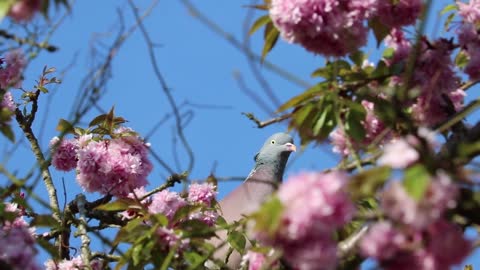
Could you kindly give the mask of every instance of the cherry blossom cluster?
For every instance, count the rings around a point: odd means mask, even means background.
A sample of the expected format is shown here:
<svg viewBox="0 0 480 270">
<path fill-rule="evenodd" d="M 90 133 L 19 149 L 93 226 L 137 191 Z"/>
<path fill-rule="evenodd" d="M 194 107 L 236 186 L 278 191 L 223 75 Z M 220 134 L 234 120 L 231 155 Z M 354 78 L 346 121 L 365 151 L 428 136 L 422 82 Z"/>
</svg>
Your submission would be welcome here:
<svg viewBox="0 0 480 270">
<path fill-rule="evenodd" d="M 109 194 L 120 197 L 125 197 L 136 188 L 142 187 L 148 184 L 147 177 L 152 169 L 152 165 L 148 158 L 148 151 L 149 145 L 144 142 L 141 138 L 135 135 L 128 135 L 115 137 L 110 139 L 96 138 L 90 135 L 83 135 L 73 139 L 61 139 L 54 137 L 50 143 L 50 147 L 53 152 L 52 159 L 53 166 L 59 170 L 66 171 L 76 169 L 76 180 L 83 189 L 89 192 L 99 192 L 103 194 Z M 120 130 L 118 134 L 122 134 Z"/>
<path fill-rule="evenodd" d="M 28 223 L 23 218 L 23 210 L 14 203 L 5 203 L 4 211 L 7 213 L 11 213 L 15 216 L 13 220 L 4 219 L 0 226 L 0 261 L 10 267 L 9 269 L 16 270 L 40 270 L 40 268 L 35 261 L 36 256 L 38 252 L 35 246 L 35 241 L 34 234 L 35 228 L 29 227 Z"/>
<path fill-rule="evenodd" d="M 1 102 L 0 103 L 0 111 L 6 110 L 7 114 L 5 115 L 9 115 L 6 119 L 2 119 L 3 122 L 4 120 L 4 123 L 9 123 L 14 113 L 16 108 L 16 104 L 14 103 L 12 94 L 9 92 L 5 92 L 5 93 Z M 3 113 L 2 111 L 2 117 L 4 114 Z"/>
<path fill-rule="evenodd" d="M 419 15 L 423 4 L 421 0 L 383 1 L 379 0 L 272 0 L 270 6 L 270 15 L 274 24 L 279 30 L 283 38 L 289 42 L 299 44 L 309 51 L 328 56 L 342 56 L 355 51 L 366 43 L 368 31 L 366 20 L 378 18 L 381 23 L 394 27 L 398 27 L 413 24 Z"/>
<path fill-rule="evenodd" d="M 383 147 L 383 153 L 377 161 L 378 165 L 385 165 L 395 169 L 402 169 L 406 168 L 410 166 L 419 160 L 420 154 L 417 148 L 421 145 L 420 139 L 424 140 L 429 151 L 434 151 L 438 144 L 436 138 L 436 133 L 427 128 L 421 127 L 418 129 L 417 136 L 410 135 L 400 138 L 395 138 L 390 142 Z"/>
<path fill-rule="evenodd" d="M 276 270 L 280 269 L 280 263 L 278 260 L 273 262 L 270 262 L 268 256 L 269 258 L 271 254 L 266 254 L 249 250 L 242 258 L 242 260 L 241 265 L 242 269 L 251 270 L 260 270 L 265 269 Z"/>
<path fill-rule="evenodd" d="M 10 51 L 6 54 L 4 59 L 0 59 L 0 89 L 6 90 L 10 87 L 20 87 L 21 80 L 24 69 L 26 65 L 26 60 L 21 50 L 18 49 Z"/>
<path fill-rule="evenodd" d="M 460 79 L 455 73 L 455 68 L 451 56 L 454 49 L 453 45 L 450 40 L 441 39 L 431 42 L 425 39 L 421 43 L 420 51 L 416 61 L 412 79 L 410 83 L 411 89 L 419 92 L 416 98 L 409 105 L 413 116 L 419 124 L 427 126 L 433 126 L 443 121 L 452 113 L 459 110 L 463 107 L 463 101 L 466 93 L 460 88 Z M 406 62 L 413 46 L 400 29 L 393 29 L 391 33 L 386 39 L 386 45 L 394 50 L 393 57 L 384 60 L 389 65 Z M 400 87 L 403 82 L 401 77 L 394 76 L 391 80 L 391 85 Z"/>
<path fill-rule="evenodd" d="M 382 194 L 380 202 L 381 208 L 388 219 L 374 224 L 359 244 L 362 255 L 376 259 L 383 269 L 449 269 L 454 265 L 461 263 L 472 250 L 472 244 L 466 240 L 461 229 L 443 217 L 446 210 L 455 207 L 458 190 L 447 175 L 440 171 L 429 183 L 422 198 L 417 200 L 411 197 L 399 181 L 393 181 Z"/>
<path fill-rule="evenodd" d="M 348 223 L 352 218 L 355 212 L 355 207 L 344 190 L 345 185 L 348 178 L 345 173 L 336 171 L 328 173 L 309 172 L 290 177 L 286 183 L 281 186 L 278 192 L 278 196 L 284 207 L 278 228 L 273 235 L 262 232 L 258 233 L 263 242 L 283 251 L 283 257 L 295 269 L 304 270 L 317 269 L 320 264 L 326 269 L 334 269 L 337 264 L 337 246 L 335 241 L 332 237 L 335 230 Z"/>
<path fill-rule="evenodd" d="M 361 142 L 357 142 L 350 139 L 352 149 L 349 148 L 347 141 L 348 139 L 345 131 L 340 128 L 338 128 L 330 134 L 330 139 L 333 145 L 333 151 L 347 157 L 350 153 L 351 155 L 351 150 L 357 150 L 362 145 L 367 146 L 373 142 L 384 130 L 385 126 L 381 120 L 375 115 L 374 110 L 374 103 L 364 100 L 361 103 L 366 111 L 366 116 L 364 121 L 361 122 L 365 130 L 365 137 Z"/>
<path fill-rule="evenodd" d="M 182 238 L 181 231 L 176 229 L 178 225 L 187 220 L 198 220 L 209 226 L 213 226 L 217 219 L 218 215 L 214 208 L 215 198 L 217 194 L 216 187 L 210 183 L 193 183 L 189 186 L 188 195 L 182 196 L 176 192 L 168 190 L 163 190 L 149 197 L 143 199 L 141 203 L 146 210 L 151 214 L 163 214 L 168 220 L 168 225 L 165 227 L 160 227 L 157 231 L 158 241 L 161 246 L 167 249 L 175 247 L 179 251 L 184 250 L 190 244 L 188 239 Z M 176 221 L 175 216 L 180 209 L 187 206 L 197 206 L 199 208 L 193 211 L 184 219 Z M 137 199 L 145 197 L 146 192 L 142 187 L 129 194 L 128 197 Z M 132 210 L 127 210 L 122 213 L 123 217 L 127 219 L 132 219 L 138 216 L 139 212 Z"/>
<path fill-rule="evenodd" d="M 11 17 L 14 20 L 18 22 L 31 20 L 32 18 L 40 9 L 43 1 L 49 1 L 47 0 L 18 0 L 11 6 L 7 16 Z"/>
<path fill-rule="evenodd" d="M 469 61 L 467 65 L 464 70 L 466 74 L 468 74 L 471 80 L 476 80 L 480 79 L 480 36 L 478 32 L 478 26 L 480 22 L 480 1 L 476 0 L 472 0 L 467 3 L 457 1 L 459 12 L 463 19 L 462 24 L 458 30 L 458 35 L 460 46 L 462 47 L 469 57 Z"/>
<path fill-rule="evenodd" d="M 52 260 L 49 260 L 44 263 L 45 269 L 46 270 L 68 270 L 87 269 L 87 268 L 83 261 L 81 256 L 77 256 L 69 260 L 65 259 L 59 262 L 58 263 Z M 104 269 L 103 266 L 103 262 L 99 260 L 95 259 L 90 262 L 90 268 L 93 270 L 100 270 Z"/>
</svg>

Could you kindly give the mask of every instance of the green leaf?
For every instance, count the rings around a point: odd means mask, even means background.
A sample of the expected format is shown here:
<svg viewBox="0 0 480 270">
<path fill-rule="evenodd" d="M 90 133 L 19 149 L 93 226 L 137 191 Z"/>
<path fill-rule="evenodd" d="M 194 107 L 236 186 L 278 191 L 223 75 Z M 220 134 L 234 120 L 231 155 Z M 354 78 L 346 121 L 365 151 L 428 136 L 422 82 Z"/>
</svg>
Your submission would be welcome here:
<svg viewBox="0 0 480 270">
<path fill-rule="evenodd" d="M 440 14 L 443 15 L 451 11 L 455 11 L 458 10 L 457 6 L 458 5 L 454 3 L 446 5 L 441 11 Z"/>
<path fill-rule="evenodd" d="M 0 132 L 9 140 L 13 143 L 15 142 L 15 135 L 11 127 L 11 126 L 5 124 L 0 126 Z"/>
<path fill-rule="evenodd" d="M 351 196 L 354 201 L 361 199 L 375 196 L 376 192 L 382 188 L 384 184 L 389 178 L 391 174 L 391 167 L 381 166 L 367 170 L 363 171 L 352 177 L 348 183 L 347 188 Z"/>
<path fill-rule="evenodd" d="M 368 25 L 373 31 L 375 37 L 377 42 L 377 47 L 379 47 L 385 37 L 390 33 L 391 29 L 391 28 L 380 22 L 378 18 L 376 17 L 372 18 L 374 19 L 369 20 Z"/>
<path fill-rule="evenodd" d="M 199 237 L 204 238 L 209 238 L 214 236 L 215 234 L 215 229 L 210 226 L 207 224 L 199 220 L 195 219 L 191 220 L 188 220 L 181 222 L 178 226 L 179 229 L 182 229 L 184 237 L 189 238 Z"/>
<path fill-rule="evenodd" d="M 244 252 L 245 247 L 246 243 L 246 239 L 244 235 L 244 234 L 241 233 L 236 231 L 232 231 L 228 233 L 227 240 L 231 247 L 238 251 L 239 253 L 243 254 Z"/>
<path fill-rule="evenodd" d="M 421 164 L 418 164 L 409 168 L 405 172 L 404 178 L 403 185 L 408 194 L 415 200 L 418 201 L 422 199 L 429 185 L 430 181 L 430 175 L 427 169 Z"/>
<path fill-rule="evenodd" d="M 280 223 L 283 210 L 283 206 L 280 200 L 276 197 L 273 197 L 262 205 L 258 212 L 253 214 L 253 218 L 255 221 L 255 230 L 265 233 L 270 236 L 274 235 L 278 229 Z"/>
<path fill-rule="evenodd" d="M 282 112 L 286 110 L 297 106 L 324 93 L 327 88 L 327 84 L 325 83 L 320 83 L 315 85 L 303 92 L 303 93 L 292 98 L 280 106 L 277 110 L 277 112 Z"/>
<path fill-rule="evenodd" d="M 469 58 L 467 54 L 464 50 L 460 50 L 456 56 L 454 61 L 458 68 L 459 67 L 461 69 L 465 67 L 468 63 L 469 62 Z"/>
<path fill-rule="evenodd" d="M 35 88 L 39 90 L 43 93 L 48 93 L 48 89 L 43 86 L 36 86 Z"/>
<path fill-rule="evenodd" d="M 261 61 L 263 62 L 267 54 L 272 50 L 275 45 L 277 41 L 279 36 L 279 32 L 274 26 L 272 22 L 270 22 L 266 24 L 264 35 L 264 45 L 261 56 Z"/>
<path fill-rule="evenodd" d="M 184 252 L 183 255 L 184 259 L 186 260 L 189 265 L 188 270 L 194 270 L 199 269 L 200 266 L 203 266 L 203 264 L 206 260 L 206 258 L 200 254 L 196 252 L 192 251 L 188 251 L 190 252 Z"/>
<path fill-rule="evenodd" d="M 324 106 L 323 106 L 320 116 L 313 127 L 313 136 L 317 136 L 325 125 L 326 122 L 327 124 L 327 121 L 331 120 L 333 115 L 332 113 L 333 109 L 333 103 L 332 105 L 331 103 Z"/>
<path fill-rule="evenodd" d="M 54 219 L 52 215 L 36 215 L 32 220 L 31 224 L 32 226 L 43 227 L 47 227 L 51 228 L 58 227 L 59 225 L 59 223 Z"/>
<path fill-rule="evenodd" d="M 266 15 L 262 16 L 255 21 L 251 27 L 248 33 L 251 35 L 257 31 L 260 28 L 270 22 L 271 22 L 270 16 L 269 15 Z"/>
<path fill-rule="evenodd" d="M 96 117 L 89 123 L 89 127 L 91 127 L 101 124 L 104 120 L 105 122 L 106 116 L 106 114 L 101 114 L 103 115 L 100 115 Z"/>
<path fill-rule="evenodd" d="M 70 133 L 74 132 L 74 126 L 68 121 L 64 119 L 60 119 L 57 125 L 56 130 L 63 133 Z"/>
<path fill-rule="evenodd" d="M 96 210 L 109 211 L 123 211 L 129 208 L 129 206 L 136 204 L 137 203 L 133 200 L 129 199 L 120 199 L 115 201 L 114 201 L 104 204 L 95 207 Z"/>
<path fill-rule="evenodd" d="M 447 33 L 450 29 L 450 25 L 454 18 L 455 18 L 456 14 L 457 13 L 451 13 L 451 15 L 450 13 L 445 21 L 444 25 L 444 29 Z"/>
<path fill-rule="evenodd" d="M 365 129 L 362 123 L 365 121 L 366 113 L 365 108 L 361 105 L 357 103 L 352 102 L 350 107 L 348 111 L 345 116 L 345 130 L 347 134 L 357 142 L 362 141 L 365 137 Z"/>
<path fill-rule="evenodd" d="M 16 0 L 1 0 L 0 3 L 0 21 L 7 15 L 11 7 L 15 1 Z"/>
<path fill-rule="evenodd" d="M 361 67 L 366 59 L 366 55 L 361 51 L 357 50 L 359 51 L 354 52 L 349 55 L 349 58 L 356 66 Z"/>
<path fill-rule="evenodd" d="M 304 122 L 315 107 L 315 105 L 311 103 L 308 103 L 301 107 L 293 114 L 292 118 L 295 123 L 295 124 L 297 127 L 302 126 Z"/>
<path fill-rule="evenodd" d="M 387 58 L 388 59 L 393 57 L 395 52 L 395 49 L 390 47 L 388 48 L 386 48 L 383 52 L 382 56 L 383 58 Z"/>
</svg>

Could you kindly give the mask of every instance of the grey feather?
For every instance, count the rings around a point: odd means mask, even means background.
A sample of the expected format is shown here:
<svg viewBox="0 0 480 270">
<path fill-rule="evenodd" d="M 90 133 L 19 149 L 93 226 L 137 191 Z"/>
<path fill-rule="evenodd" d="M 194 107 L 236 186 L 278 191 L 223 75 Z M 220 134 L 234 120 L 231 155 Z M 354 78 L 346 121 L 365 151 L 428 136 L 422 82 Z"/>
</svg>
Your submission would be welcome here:
<svg viewBox="0 0 480 270">
<path fill-rule="evenodd" d="M 255 165 L 249 175 L 241 185 L 219 202 L 220 208 L 225 219 L 229 223 L 240 220 L 245 215 L 247 215 L 257 210 L 265 200 L 270 195 L 275 191 L 282 180 L 286 164 L 291 153 L 296 150 L 291 135 L 284 133 L 277 133 L 268 138 L 258 153 L 254 156 Z M 228 262 L 229 269 L 238 269 L 241 261 L 241 255 L 235 251 L 230 256 Z M 225 243 L 227 237 L 225 231 L 220 231 L 217 238 L 212 239 L 211 243 L 217 246 Z M 218 250 L 215 254 L 216 259 L 224 260 L 228 251 L 228 243 Z"/>
</svg>

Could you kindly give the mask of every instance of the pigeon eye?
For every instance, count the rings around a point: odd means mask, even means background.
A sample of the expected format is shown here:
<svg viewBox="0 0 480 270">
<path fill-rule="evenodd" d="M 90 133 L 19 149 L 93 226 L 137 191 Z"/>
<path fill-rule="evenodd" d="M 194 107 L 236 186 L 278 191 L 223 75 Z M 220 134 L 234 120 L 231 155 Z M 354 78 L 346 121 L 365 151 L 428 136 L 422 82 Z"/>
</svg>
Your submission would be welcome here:
<svg viewBox="0 0 480 270">
<path fill-rule="evenodd" d="M 272 139 L 271 144 L 275 144 L 275 140 L 273 140 Z"/>
</svg>

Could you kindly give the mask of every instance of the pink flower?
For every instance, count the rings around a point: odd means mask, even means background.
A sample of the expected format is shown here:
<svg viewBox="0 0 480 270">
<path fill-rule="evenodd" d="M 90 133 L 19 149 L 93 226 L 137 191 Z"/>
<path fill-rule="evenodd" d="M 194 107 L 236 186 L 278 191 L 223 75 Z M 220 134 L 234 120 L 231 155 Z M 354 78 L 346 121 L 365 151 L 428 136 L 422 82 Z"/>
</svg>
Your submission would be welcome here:
<svg viewBox="0 0 480 270">
<path fill-rule="evenodd" d="M 180 252 L 184 250 L 188 247 L 189 243 L 189 239 L 183 239 L 182 240 L 181 235 L 176 234 L 174 230 L 163 227 L 159 227 L 156 232 L 159 239 L 158 240 L 160 244 L 163 247 L 168 250 L 170 248 L 176 248 L 177 252 Z"/>
<path fill-rule="evenodd" d="M 188 201 L 192 203 L 202 203 L 208 206 L 210 206 L 212 202 L 217 194 L 216 188 L 214 184 L 208 183 L 204 183 L 200 184 L 196 183 L 192 183 L 189 187 L 188 197 Z"/>
<path fill-rule="evenodd" d="M 295 269 L 303 270 L 316 269 L 320 266 L 324 269 L 334 269 L 337 263 L 336 250 L 336 244 L 332 237 L 333 232 L 350 221 L 355 212 L 355 207 L 343 189 L 348 177 L 344 172 L 335 171 L 328 173 L 318 173 L 314 172 L 304 173 L 291 177 L 286 183 L 281 185 L 278 192 L 278 197 L 282 203 L 283 210 L 277 231 L 271 236 L 258 231 L 258 238 L 263 241 L 282 251 L 287 262 Z"/>
<path fill-rule="evenodd" d="M 77 179 L 78 183 L 86 190 L 92 192 L 97 191 L 106 194 L 108 193 L 116 196 L 125 197 L 133 190 L 140 187 L 145 186 L 148 182 L 146 178 L 152 169 L 152 165 L 148 158 L 148 146 L 136 136 L 124 136 L 124 137 L 101 141 L 89 141 L 88 138 L 84 138 L 82 144 L 87 144 L 78 150 Z"/>
<path fill-rule="evenodd" d="M 49 260 L 44 263 L 45 267 L 46 270 L 73 270 L 82 269 L 86 268 L 81 256 L 77 256 L 69 260 L 65 259 L 57 263 L 53 260 Z M 99 270 L 103 269 L 103 263 L 99 260 L 95 259 L 90 262 L 90 266 L 92 270 Z"/>
<path fill-rule="evenodd" d="M 388 144 L 384 147 L 384 151 L 382 155 L 378 160 L 378 165 L 387 165 L 397 169 L 403 169 L 417 161 L 419 157 L 419 154 L 415 148 L 411 145 L 404 139 L 398 139 Z"/>
<path fill-rule="evenodd" d="M 270 253 L 266 254 L 250 250 L 242 257 L 242 261 L 241 263 L 242 269 L 252 270 L 273 269 L 271 270 L 277 269 L 281 268 L 280 267 L 279 261 L 272 261 L 268 259 L 271 255 Z M 273 253 L 273 249 L 272 251 L 271 253 Z"/>
<path fill-rule="evenodd" d="M 13 50 L 8 52 L 5 57 L 5 64 L 3 68 L 0 68 L 0 88 L 5 89 L 12 86 L 19 87 L 19 83 L 21 82 L 21 77 L 26 64 L 26 61 L 22 51 L 18 49 L 19 50 Z"/>
<path fill-rule="evenodd" d="M 337 255 L 337 243 L 329 237 L 325 236 L 318 236 L 316 237 L 308 237 L 302 241 L 298 241 L 285 245 L 284 250 L 284 258 L 293 269 L 304 270 L 335 270 L 338 262 Z"/>
<path fill-rule="evenodd" d="M 423 5 L 422 0 L 401 0 L 397 1 L 383 0 L 379 0 L 377 8 L 378 10 L 378 16 L 381 22 L 391 27 L 399 27 L 414 24 L 419 15 Z"/>
<path fill-rule="evenodd" d="M 462 231 L 455 225 L 445 220 L 441 219 L 420 230 L 402 230 L 393 228 L 392 225 L 380 225 L 385 223 L 378 223 L 371 227 L 370 230 L 361 241 L 360 246 L 362 254 L 366 256 L 371 256 L 378 261 L 381 268 L 398 270 L 407 269 L 434 270 L 448 270 L 453 266 L 461 263 L 468 255 L 472 250 L 472 246 L 471 242 L 465 239 Z"/>
<path fill-rule="evenodd" d="M 375 140 L 384 130 L 385 126 L 381 120 L 375 115 L 374 110 L 374 103 L 364 100 L 360 102 L 365 109 L 366 113 L 365 120 L 362 121 L 362 124 L 365 129 L 365 136 L 361 142 L 357 142 L 350 138 L 352 145 L 353 150 L 358 150 L 362 145 L 367 146 Z M 330 139 L 332 143 L 333 147 L 333 152 L 339 153 L 345 156 L 349 155 L 351 150 L 348 148 L 347 139 L 345 132 L 339 128 L 338 128 L 330 134 Z M 386 136 L 384 141 L 390 138 Z"/>
<path fill-rule="evenodd" d="M 370 227 L 367 234 L 363 237 L 360 243 L 360 250 L 363 255 L 369 257 L 379 260 L 387 260 L 393 257 L 398 251 L 406 242 L 405 236 L 398 231 L 393 227 L 391 223 L 385 221 L 379 222 Z"/>
<path fill-rule="evenodd" d="M 77 152 L 78 148 L 76 140 L 72 140 L 64 139 L 61 140 L 57 137 L 53 137 L 49 144 L 50 148 L 53 153 L 52 158 L 52 165 L 57 169 L 63 171 L 69 171 L 75 168 L 77 164 Z"/>
<path fill-rule="evenodd" d="M 460 264 L 469 254 L 472 250 L 472 243 L 465 239 L 463 233 L 459 227 L 451 223 L 444 220 L 441 220 L 428 227 L 427 231 L 429 235 L 427 247 L 426 248 L 429 253 L 433 255 L 434 259 L 438 262 L 438 265 L 450 266 Z"/>
<path fill-rule="evenodd" d="M 187 202 L 175 192 L 172 192 L 167 190 L 163 190 L 155 194 L 152 198 L 152 202 L 148 208 L 149 212 L 153 214 L 162 214 L 166 216 L 170 220 L 172 220 L 177 210 L 186 205 L 187 205 Z"/>
<path fill-rule="evenodd" d="M 386 46 L 390 48 L 394 49 L 393 59 L 385 59 L 389 65 L 394 64 L 407 59 L 410 53 L 411 49 L 411 45 L 410 41 L 406 39 L 404 32 L 400 29 L 396 28 L 393 28 L 388 36 L 384 40 Z"/>
<path fill-rule="evenodd" d="M 459 10 L 459 14 L 463 17 L 464 21 L 469 22 L 467 23 L 475 24 L 479 22 L 480 20 L 480 1 L 476 0 L 470 0 L 469 3 L 465 3 L 460 1 L 456 1 Z"/>
<path fill-rule="evenodd" d="M 26 21 L 30 20 L 37 11 L 39 11 L 41 6 L 42 0 L 20 0 L 15 3 L 10 9 L 8 15 L 9 16 L 13 19 L 18 22 L 21 21 Z"/>
<path fill-rule="evenodd" d="M 4 97 L 3 95 L 3 100 L 1 101 L 0 108 L 5 108 L 12 113 L 14 113 L 16 108 L 16 104 L 14 103 L 12 94 L 9 92 L 5 92 Z"/>
<path fill-rule="evenodd" d="M 456 207 L 456 198 L 458 194 L 458 188 L 453 184 L 448 176 L 444 172 L 440 172 L 434 177 L 432 177 L 423 197 L 417 202 L 407 193 L 400 182 L 395 181 L 390 184 L 382 194 L 380 202 L 383 212 L 394 221 L 420 229 L 424 228 L 441 218 L 446 210 Z"/>
<path fill-rule="evenodd" d="M 273 22 L 280 32 L 282 37 L 290 43 L 298 43 L 308 50 L 314 53 L 323 54 L 327 56 L 343 56 L 354 51 L 366 43 L 367 29 L 364 24 L 364 20 L 371 16 L 375 8 L 375 1 L 361 1 L 357 0 L 353 1 L 341 0 L 272 0 L 270 6 L 270 15 Z"/>
<path fill-rule="evenodd" d="M 19 209 L 17 204 L 11 203 L 6 203 L 4 211 L 19 215 L 12 220 L 4 220 L 2 225 L 0 225 L 0 261 L 9 266 L 11 269 L 40 270 L 40 268 L 35 261 L 35 257 L 38 253 L 35 244 L 35 240 L 33 235 L 35 228 L 29 226 L 22 216 L 23 210 Z"/>
<path fill-rule="evenodd" d="M 454 67 L 451 57 L 453 46 L 448 40 L 440 39 L 429 45 L 424 44 L 416 63 L 416 67 L 413 78 L 413 85 L 420 89 L 420 94 L 412 108 L 412 114 L 419 123 L 426 126 L 433 126 L 443 121 L 449 116 L 448 111 L 449 102 L 445 101 L 444 96 L 450 97 L 451 93 L 457 91 L 460 87 L 460 78 L 455 74 Z M 457 104 L 461 104 L 461 96 L 455 96 Z"/>
<path fill-rule="evenodd" d="M 128 198 L 136 200 L 139 200 L 144 197 L 147 193 L 144 186 L 133 190 L 133 192 L 129 193 L 127 197 Z M 120 214 L 122 218 L 128 220 L 132 219 L 137 216 L 138 210 L 139 209 L 134 208 L 130 208 L 126 210 L 121 212 Z M 145 206 L 149 204 L 151 202 L 151 198 L 146 198 L 141 201 L 141 204 Z"/>
<path fill-rule="evenodd" d="M 209 226 L 214 226 L 216 222 L 219 215 L 216 211 L 196 211 L 198 212 L 191 213 L 188 218 L 191 220 L 199 220 Z"/>
<path fill-rule="evenodd" d="M 355 209 L 352 203 L 343 189 L 347 179 L 347 175 L 341 172 L 319 173 L 312 172 L 308 173 L 303 173 L 289 178 L 287 182 L 281 186 L 278 192 L 278 196 L 285 208 L 282 217 L 282 225 L 279 232 L 283 238 L 295 240 L 308 236 L 312 236 L 312 233 L 328 233 L 348 222 L 353 216 Z"/>
<path fill-rule="evenodd" d="M 405 224 L 413 224 L 417 215 L 417 206 L 415 201 L 408 194 L 405 190 L 402 185 L 400 181 L 394 181 L 383 191 L 380 202 L 382 209 L 386 215 L 388 215 L 392 220 L 404 223 Z"/>
</svg>

